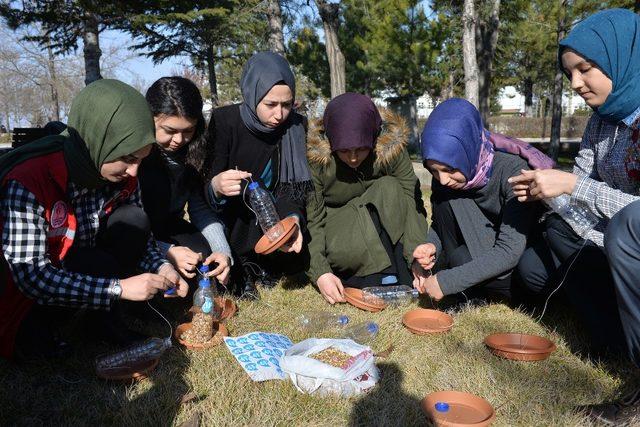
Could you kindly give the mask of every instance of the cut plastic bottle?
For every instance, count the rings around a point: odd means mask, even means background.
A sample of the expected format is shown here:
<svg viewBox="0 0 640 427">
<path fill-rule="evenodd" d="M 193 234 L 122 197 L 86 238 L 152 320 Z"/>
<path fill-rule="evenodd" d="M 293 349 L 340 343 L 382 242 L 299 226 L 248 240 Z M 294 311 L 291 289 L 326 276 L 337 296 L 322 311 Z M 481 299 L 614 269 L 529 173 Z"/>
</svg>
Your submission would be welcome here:
<svg viewBox="0 0 640 427">
<path fill-rule="evenodd" d="M 598 223 L 600 219 L 588 209 L 580 205 L 572 203 L 570 196 L 565 194 L 552 198 L 543 200 L 551 209 L 562 217 L 573 229 L 581 238 L 586 238 L 589 231 L 593 229 Z"/>
<path fill-rule="evenodd" d="M 257 182 L 253 182 L 248 185 L 249 193 L 249 202 L 257 218 L 259 224 L 263 232 L 271 242 L 277 241 L 284 233 L 284 228 L 281 223 L 271 196 L 267 191 L 261 188 Z"/>
<path fill-rule="evenodd" d="M 99 356 L 96 360 L 96 369 L 100 372 L 108 373 L 109 370 L 121 368 L 133 367 L 149 361 L 160 358 L 165 351 L 172 346 L 171 338 L 161 338 L 153 337 L 119 351 L 102 356 Z"/>
<path fill-rule="evenodd" d="M 373 340 L 377 335 L 379 331 L 379 327 L 377 323 L 373 322 L 363 322 L 361 323 L 355 324 L 347 327 L 343 334 L 343 338 L 350 339 L 358 343 L 362 344 L 366 344 Z"/>
<path fill-rule="evenodd" d="M 368 304 L 396 304 L 401 305 L 410 303 L 414 299 L 418 298 L 419 294 L 418 290 L 405 285 L 397 285 L 393 286 L 385 286 L 367 287 L 362 290 L 363 301 Z"/>
<path fill-rule="evenodd" d="M 349 317 L 345 315 L 341 314 L 325 312 L 312 312 L 303 314 L 298 317 L 298 320 L 302 328 L 309 331 L 318 331 L 333 327 L 343 327 L 349 323 Z"/>
</svg>

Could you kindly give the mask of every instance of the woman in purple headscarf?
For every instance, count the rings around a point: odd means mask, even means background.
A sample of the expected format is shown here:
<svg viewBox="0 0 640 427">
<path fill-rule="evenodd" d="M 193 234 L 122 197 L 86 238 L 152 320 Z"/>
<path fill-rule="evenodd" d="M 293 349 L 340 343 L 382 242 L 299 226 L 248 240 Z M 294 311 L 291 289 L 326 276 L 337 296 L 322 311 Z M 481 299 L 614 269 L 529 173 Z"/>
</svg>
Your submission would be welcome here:
<svg viewBox="0 0 640 427">
<path fill-rule="evenodd" d="M 508 181 L 509 177 L 516 175 L 523 169 L 529 169 L 527 161 L 518 155 L 495 150 L 494 144 L 508 152 L 520 148 L 519 154 L 533 164 L 540 162 L 542 167 L 549 167 L 552 163 L 536 150 L 506 137 L 491 135 L 484 127 L 478 110 L 466 100 L 454 98 L 439 104 L 430 115 L 421 136 L 423 164 L 433 175 L 431 202 L 432 206 L 432 221 L 428 237 L 428 244 L 421 247 L 422 252 L 414 254 L 424 268 L 433 268 L 435 273 L 421 282 L 418 287 L 437 301 L 446 295 L 459 293 L 471 288 L 465 295 L 502 300 L 510 299 L 511 274 L 523 252 L 536 215 L 536 209 L 524 207 L 518 202 Z"/>
<path fill-rule="evenodd" d="M 307 201 L 307 217 L 310 236 L 309 247 L 311 262 L 308 274 L 328 303 L 344 302 L 344 286 L 359 287 L 412 283 L 414 279 L 410 271 L 413 261 L 413 251 L 426 240 L 427 229 L 426 219 L 418 182 L 406 149 L 408 129 L 400 117 L 389 112 L 380 113 L 369 97 L 360 94 L 346 93 L 335 98 L 327 106 L 323 119 L 310 123 L 308 137 L 308 156 L 315 192 Z"/>
</svg>

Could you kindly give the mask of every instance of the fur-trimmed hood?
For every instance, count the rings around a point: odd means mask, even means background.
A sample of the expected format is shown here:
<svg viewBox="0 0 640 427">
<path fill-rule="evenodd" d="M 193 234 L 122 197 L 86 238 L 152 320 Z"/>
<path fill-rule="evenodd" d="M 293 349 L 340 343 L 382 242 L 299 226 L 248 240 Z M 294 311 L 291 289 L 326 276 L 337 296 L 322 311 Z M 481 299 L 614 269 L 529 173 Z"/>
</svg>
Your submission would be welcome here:
<svg viewBox="0 0 640 427">
<path fill-rule="evenodd" d="M 378 109 L 382 118 L 382 130 L 375 143 L 374 148 L 376 157 L 375 162 L 376 166 L 386 166 L 401 153 L 408 143 L 409 135 L 409 130 L 405 120 L 399 115 L 387 109 Z M 329 141 L 324 132 L 323 119 L 319 118 L 309 121 L 307 136 L 307 157 L 311 165 L 318 165 L 325 166 L 330 162 L 332 155 Z"/>
</svg>

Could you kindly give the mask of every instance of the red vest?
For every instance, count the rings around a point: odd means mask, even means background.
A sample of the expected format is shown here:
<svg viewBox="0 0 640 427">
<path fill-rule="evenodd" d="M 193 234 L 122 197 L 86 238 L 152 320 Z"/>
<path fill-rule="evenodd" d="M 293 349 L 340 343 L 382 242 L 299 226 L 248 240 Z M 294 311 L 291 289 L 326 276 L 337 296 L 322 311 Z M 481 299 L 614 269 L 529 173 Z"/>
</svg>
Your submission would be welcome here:
<svg viewBox="0 0 640 427">
<path fill-rule="evenodd" d="M 48 225 L 47 236 L 47 245 L 49 257 L 53 265 L 60 266 L 61 262 L 74 242 L 77 222 L 73 209 L 69 202 L 67 194 L 68 172 L 62 151 L 51 154 L 33 158 L 21 163 L 8 173 L 0 185 L 4 186 L 8 180 L 14 180 L 20 183 L 35 196 L 38 202 L 45 210 L 45 219 Z M 14 282 L 9 267 L 5 264 L 5 288 L 0 295 L 0 357 L 10 358 L 13 354 L 16 335 L 20 325 L 35 302 L 23 294 Z M 131 178 L 125 185 L 125 189 L 108 202 L 104 209 L 107 214 L 111 213 L 115 202 L 129 196 L 137 188 L 137 178 Z M 0 235 L 4 224 L 4 218 L 0 217 Z M 3 255 L 0 261 L 6 263 Z"/>
</svg>

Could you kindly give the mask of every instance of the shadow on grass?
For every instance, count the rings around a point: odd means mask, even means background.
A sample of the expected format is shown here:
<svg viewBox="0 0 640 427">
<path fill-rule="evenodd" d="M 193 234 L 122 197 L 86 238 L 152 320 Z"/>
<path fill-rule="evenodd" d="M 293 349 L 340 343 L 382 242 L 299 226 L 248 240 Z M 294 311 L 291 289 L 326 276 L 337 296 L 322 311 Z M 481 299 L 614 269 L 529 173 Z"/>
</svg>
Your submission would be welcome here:
<svg viewBox="0 0 640 427">
<path fill-rule="evenodd" d="M 183 398 L 191 390 L 185 374 L 190 365 L 190 360 L 182 349 L 175 346 L 166 351 L 159 364 L 149 375 L 147 379 L 137 382 L 118 382 L 99 379 L 95 372 L 95 356 L 116 351 L 117 347 L 93 340 L 81 333 L 82 325 L 75 325 L 69 338 L 74 345 L 72 353 L 63 358 L 53 359 L 38 359 L 18 364 L 0 360 L 0 425 L 169 425 L 174 424 L 183 402 Z M 168 334 L 167 325 L 156 317 L 147 323 L 143 331 L 153 336 L 163 337 Z M 188 400 L 195 401 L 203 397 L 193 396 Z"/>
<path fill-rule="evenodd" d="M 381 378 L 378 385 L 366 395 L 354 403 L 348 426 L 395 425 L 426 425 L 427 423 L 421 411 L 419 399 L 409 395 L 402 390 L 403 374 L 398 365 L 394 363 L 380 363 L 376 365 L 380 368 Z"/>
</svg>

